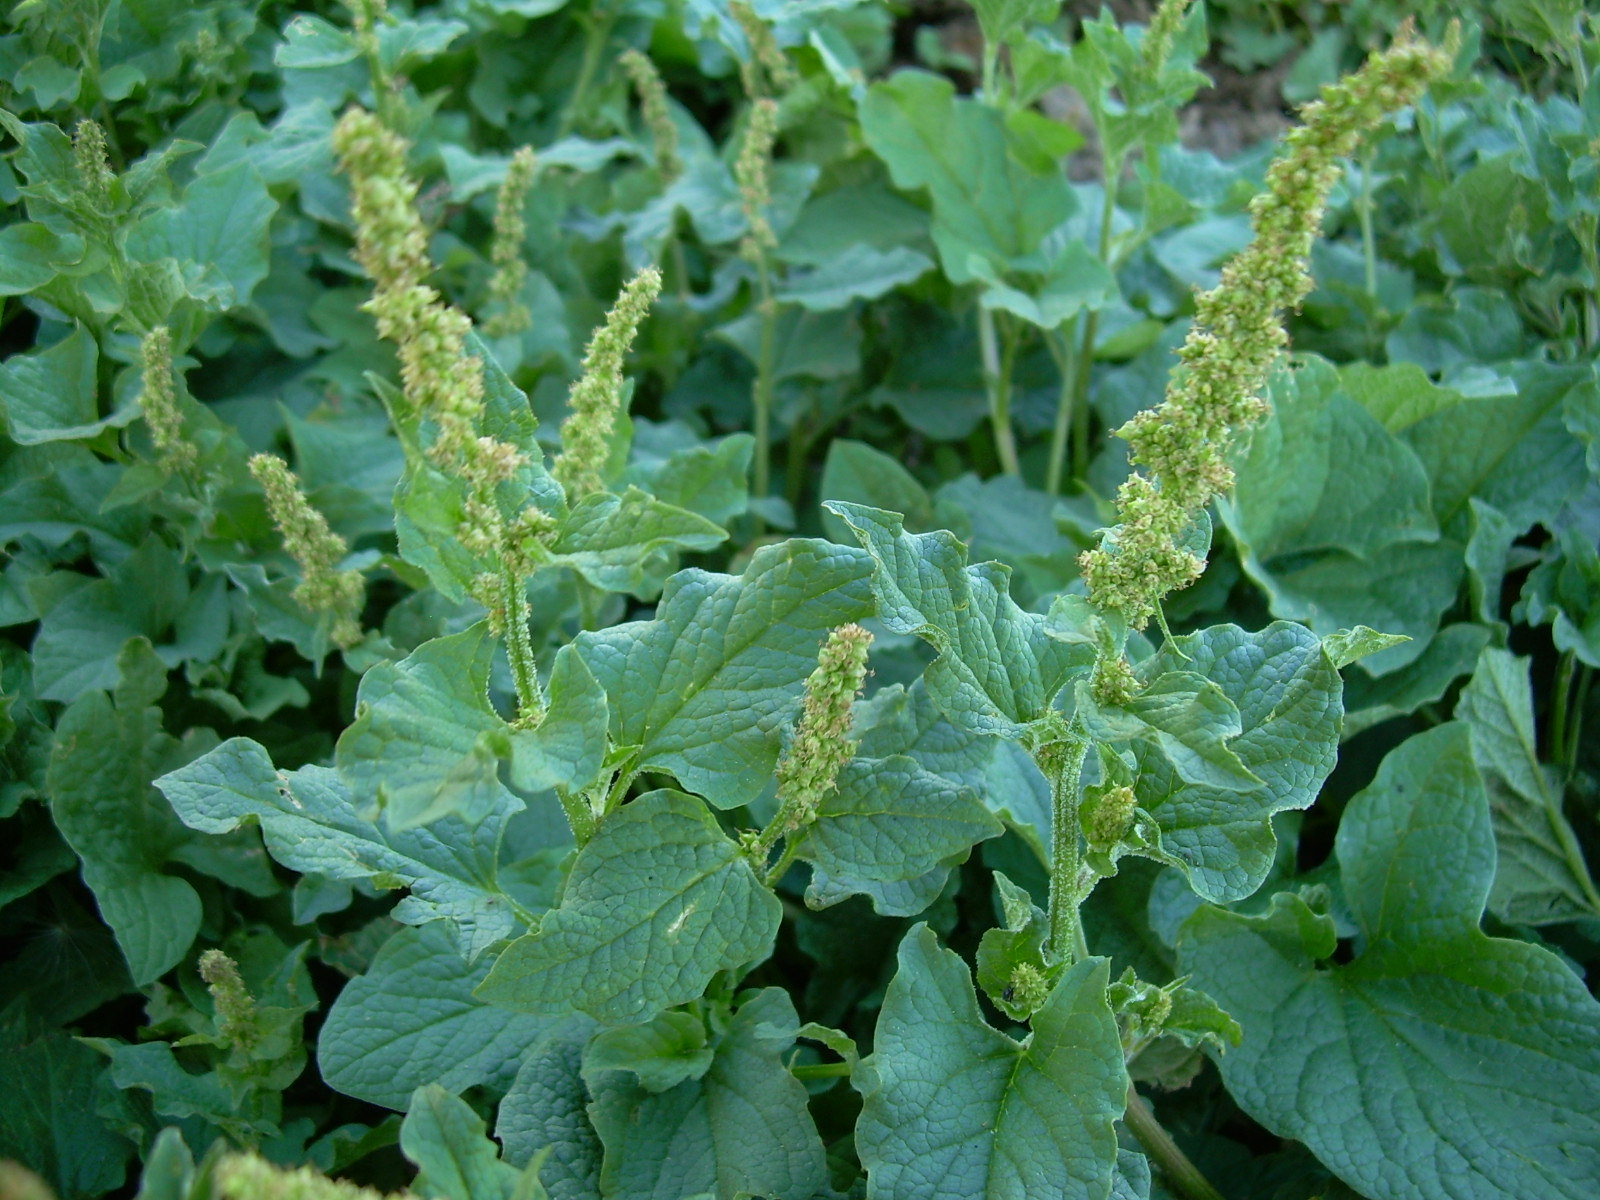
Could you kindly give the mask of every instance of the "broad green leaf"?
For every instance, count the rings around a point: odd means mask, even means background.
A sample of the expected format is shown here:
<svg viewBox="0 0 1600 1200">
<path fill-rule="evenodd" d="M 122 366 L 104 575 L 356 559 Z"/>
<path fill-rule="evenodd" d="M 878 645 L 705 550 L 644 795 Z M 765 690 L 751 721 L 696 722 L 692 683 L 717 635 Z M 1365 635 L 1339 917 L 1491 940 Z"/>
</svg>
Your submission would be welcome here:
<svg viewBox="0 0 1600 1200">
<path fill-rule="evenodd" d="M 584 497 L 563 520 L 551 548 L 554 562 L 572 567 L 593 585 L 604 590 L 654 596 L 674 564 L 677 550 L 702 551 L 713 549 L 726 540 L 727 531 L 707 519 L 630 487 L 621 497 L 603 491 Z"/>
<path fill-rule="evenodd" d="M 1517 385 L 1514 395 L 1468 397 L 1409 426 L 1402 435 L 1424 464 L 1430 480 L 1432 504 L 1441 531 L 1463 543 L 1470 532 L 1469 500 L 1474 497 L 1500 511 L 1513 526 L 1523 530 L 1538 522 L 1550 523 L 1563 504 L 1581 490 L 1587 480 L 1583 445 L 1565 426 L 1563 405 L 1569 394 L 1584 385 L 1589 373 L 1580 367 L 1528 361 L 1511 369 L 1509 378 Z"/>
<path fill-rule="evenodd" d="M 664 1200 L 703 1195 L 722 1200 L 759 1195 L 775 1200 L 809 1200 L 826 1186 L 827 1174 L 823 1146 L 807 1108 L 806 1088 L 786 1070 L 782 1057 L 792 1049 L 799 1025 L 791 999 L 779 988 L 766 988 L 748 997 L 716 1040 L 711 1064 L 702 1077 L 685 1081 L 664 1092 L 648 1091 L 618 1072 L 595 1079 L 589 1113 L 605 1148 L 600 1192 L 610 1200 Z"/>
<path fill-rule="evenodd" d="M 913 916 L 923 911 L 943 889 L 950 867 L 964 860 L 974 843 L 999 835 L 1005 830 L 976 793 L 922 769 L 913 759 L 898 755 L 882 759 L 854 758 L 838 776 L 837 789 L 822 800 L 815 821 L 801 837 L 799 855 L 814 867 L 805 898 L 812 907 L 823 907 L 857 894 L 869 897 L 876 911 L 888 916 Z"/>
<path fill-rule="evenodd" d="M 582 1068 L 585 1079 L 598 1081 L 606 1072 L 624 1070 L 635 1075 L 641 1087 L 650 1092 L 664 1092 L 687 1080 L 697 1080 L 703 1077 L 713 1062 L 714 1050 L 708 1043 L 706 1024 L 702 1017 L 692 1012 L 672 1010 L 659 1014 L 648 1022 L 599 1031 L 590 1041 L 584 1055 Z"/>
<path fill-rule="evenodd" d="M 79 325 L 66 338 L 43 350 L 11 356 L 0 367 L 0 403 L 9 436 L 20 444 L 89 438 L 109 427 L 123 427 L 140 414 L 137 405 L 128 405 L 104 418 L 99 418 L 97 366 L 98 352 L 94 337 Z"/>
<path fill-rule="evenodd" d="M 151 781 L 187 756 L 182 746 L 162 729 L 162 713 L 155 705 L 166 690 L 166 672 L 145 641 L 134 640 L 118 658 L 119 679 L 113 698 L 100 691 L 89 691 L 63 713 L 58 723 L 48 776 L 52 813 L 59 831 L 82 860 L 84 881 L 94 893 L 102 916 L 115 933 L 136 986 L 149 983 L 180 962 L 200 928 L 202 903 L 191 883 L 169 871 L 176 851 L 191 838 L 151 786 Z"/>
<path fill-rule="evenodd" d="M 899 286 L 913 282 L 935 267 L 933 261 L 918 251 L 900 246 L 881 251 L 863 243 L 856 243 L 823 265 L 801 272 L 792 272 L 774 294 L 776 301 L 796 304 L 813 312 L 847 308 L 853 301 L 877 299 Z"/>
<path fill-rule="evenodd" d="M 318 1066 L 323 1080 L 335 1090 L 381 1106 L 404 1111 L 415 1089 L 431 1083 L 456 1093 L 480 1084 L 503 1088 L 514 1075 L 525 1048 L 549 1031 L 550 1021 L 487 1006 L 471 994 L 487 973 L 487 960 L 465 964 L 453 938 L 438 922 L 401 930 L 383 944 L 367 972 L 347 983 L 330 1010 L 317 1040 Z"/>
<path fill-rule="evenodd" d="M 1500 511 L 1473 496 L 1469 501 L 1471 516 L 1471 532 L 1464 551 L 1474 618 L 1483 624 L 1493 626 L 1500 623 L 1501 595 L 1512 546 L 1524 530 L 1518 529 Z"/>
<path fill-rule="evenodd" d="M 1556 649 L 1571 654 L 1591 669 L 1600 667 L 1600 548 L 1596 544 L 1596 535 L 1580 523 L 1562 524 L 1553 545 L 1546 545 L 1542 560 L 1526 578 L 1513 616 L 1530 625 L 1550 624 Z"/>
<path fill-rule="evenodd" d="M 269 225 L 278 207 L 255 168 L 244 161 L 198 177 L 186 187 L 180 206 L 159 209 L 136 225 L 128 234 L 128 253 L 140 262 L 151 263 L 164 258 L 176 259 L 182 268 L 187 292 L 207 307 L 222 311 L 247 304 L 256 285 L 267 276 L 270 264 Z"/>
<path fill-rule="evenodd" d="M 884 998 L 871 1055 L 860 1062 L 853 1079 L 865 1100 L 855 1139 L 874 1194 L 887 1200 L 1020 1200 L 1045 1194 L 1077 1200 L 1103 1200 L 1109 1194 L 1118 1147 L 1113 1125 L 1124 1111 L 1128 1083 L 1117 1028 L 1106 1000 L 1107 959 L 1088 959 L 1068 969 L 1033 1019 L 1031 1034 L 1021 1043 L 991 1027 L 983 1020 L 967 969 L 954 952 L 940 947 L 932 930 L 919 923 L 900 944 L 897 972 Z"/>
<path fill-rule="evenodd" d="M 238 1141 L 277 1136 L 280 1132 L 281 1102 L 276 1092 L 248 1091 L 237 1093 L 228 1087 L 219 1072 L 191 1073 L 184 1068 L 170 1043 L 162 1041 L 127 1044 L 97 1037 L 88 1041 L 111 1058 L 110 1078 L 118 1089 L 150 1092 L 150 1103 L 158 1115 L 181 1120 L 197 1118 Z"/>
<path fill-rule="evenodd" d="M 1358 626 L 1322 638 L 1323 649 L 1335 667 L 1341 669 L 1370 655 L 1399 644 L 1405 640 L 1399 635 L 1386 634 L 1365 626 Z"/>
<path fill-rule="evenodd" d="M 970 556 L 981 561 L 993 558 L 1012 566 L 1022 579 L 1013 578 L 1013 590 L 1021 603 L 1024 582 L 1036 596 L 1062 590 L 1079 576 L 1078 555 L 1095 543 L 1097 531 L 1105 523 L 1087 496 L 1064 500 L 1031 488 L 1015 476 L 999 475 L 983 481 L 971 472 L 941 485 L 934 494 L 936 518 L 931 527 L 949 529 L 969 545 Z"/>
<path fill-rule="evenodd" d="M 500 1161 L 499 1148 L 487 1137 L 484 1121 L 466 1102 L 436 1084 L 417 1088 L 400 1129 L 400 1146 L 405 1155 L 419 1170 L 411 1188 L 426 1200 L 509 1200 L 518 1181 L 519 1171 Z"/>
<path fill-rule="evenodd" d="M 354 721 L 338 739 L 335 760 L 340 775 L 358 805 L 381 813 L 390 831 L 408 830 L 451 814 L 472 827 L 494 813 L 508 814 L 523 808 L 522 802 L 500 782 L 497 768 L 510 731 L 488 702 L 488 678 L 497 644 L 483 622 L 461 633 L 427 642 L 400 663 L 376 665 L 361 678 Z"/>
<path fill-rule="evenodd" d="M 822 501 L 835 500 L 857 503 L 902 514 L 905 521 L 918 530 L 932 528 L 934 524 L 933 503 L 926 490 L 898 460 L 864 443 L 845 438 L 834 438 L 829 444 L 821 479 L 819 497 Z M 824 529 L 830 539 L 848 544 L 853 539 L 849 526 L 825 508 L 822 513 Z"/>
<path fill-rule="evenodd" d="M 1469 726 L 1475 759 L 1487 789 L 1497 852 L 1497 865 L 1489 901 L 1490 909 L 1509 923 L 1538 925 L 1583 916 L 1600 917 L 1600 898 L 1575 835 L 1562 810 L 1562 790 L 1558 777 L 1539 761 L 1528 660 L 1516 658 L 1506 650 L 1487 646 L 1479 658 L 1476 672 L 1461 694 L 1454 714 Z"/>
<path fill-rule="evenodd" d="M 505 1159 L 518 1167 L 527 1164 L 538 1153 L 547 1151 L 540 1177 L 554 1200 L 590 1200 L 599 1194 L 599 1176 L 602 1148 L 585 1109 L 590 1096 L 581 1074 L 582 1057 L 589 1034 L 587 1023 L 566 1023 L 527 1054 L 498 1111 L 495 1134 L 503 1146 Z"/>
<path fill-rule="evenodd" d="M 1136 785 L 1140 806 L 1153 815 L 1161 830 L 1163 850 L 1183 861 L 1192 887 L 1204 897 L 1219 901 L 1243 898 L 1260 886 L 1271 866 L 1277 845 L 1271 822 L 1273 813 L 1310 806 L 1335 763 L 1340 728 L 1342 683 L 1319 638 L 1296 623 L 1276 622 L 1254 634 L 1232 625 L 1221 625 L 1172 639 L 1143 670 L 1181 669 L 1209 680 L 1237 709 L 1242 730 L 1226 746 L 1262 784 L 1244 791 L 1184 782 L 1163 748 L 1159 753 L 1147 743 L 1138 744 L 1140 770 Z"/>
<path fill-rule="evenodd" d="M 97 1113 L 107 1068 L 104 1058 L 74 1038 L 55 1032 L 26 1043 L 15 1042 L 9 1030 L 0 1040 L 0 1086 L 7 1101 L 0 1105 L 0 1156 L 17 1161 L 41 1175 L 60 1200 L 91 1200 L 121 1187 L 127 1161 L 136 1151 L 132 1143 L 112 1131 Z"/>
<path fill-rule="evenodd" d="M 709 445 L 698 443 L 692 432 L 677 423 L 657 429 L 677 428 L 690 440 L 663 453 L 653 453 L 645 446 L 648 436 L 644 422 L 634 421 L 633 458 L 620 483 L 637 486 L 663 502 L 695 513 L 721 526 L 747 511 L 748 482 L 754 439 L 747 433 L 732 434 Z"/>
<path fill-rule="evenodd" d="M 519 917 L 517 903 L 498 883 L 498 853 L 509 810 L 494 812 L 475 828 L 450 815 L 422 828 L 390 832 L 360 816 L 353 796 L 334 770 L 310 765 L 285 773 L 275 769 L 265 749 L 250 739 L 234 738 L 157 782 L 184 823 L 203 832 L 222 833 L 252 821 L 259 823 L 269 852 L 279 862 L 295 871 L 343 880 L 365 880 L 381 888 L 411 891 L 391 912 L 396 919 L 416 926 L 441 918 L 454 922 L 463 956 L 471 960 L 496 941 L 511 934 Z"/>
<path fill-rule="evenodd" d="M 1018 738 L 1029 723 L 1045 715 L 1069 675 L 1090 665 L 1092 648 L 1067 645 L 1045 635 L 1043 616 L 1023 611 L 1008 596 L 1009 570 L 995 563 L 967 566 L 965 548 L 948 532 L 906 535 L 900 515 L 853 504 L 832 501 L 825 507 L 847 522 L 872 557 L 879 618 L 895 633 L 920 635 L 941 654 L 925 673 L 929 694 L 949 719 L 972 732 Z"/>
<path fill-rule="evenodd" d="M 986 260 L 993 272 L 1005 272 L 1039 249 L 1044 237 L 1074 212 L 1075 204 L 1063 174 L 1053 166 L 1046 172 L 1029 165 L 1013 150 L 1002 113 L 973 99 L 956 99 L 953 85 L 944 78 L 917 70 L 903 70 L 870 88 L 859 109 L 863 137 L 874 152 L 887 164 L 895 184 L 902 189 L 926 188 L 932 197 L 934 217 L 932 231 L 946 275 L 957 285 L 975 281 L 973 259 Z"/>
<path fill-rule="evenodd" d="M 43 286 L 56 276 L 59 267 L 74 265 L 84 256 L 84 241 L 77 234 L 58 232 L 40 223 L 14 221 L 0 230 L 0 296 L 21 295 Z"/>
<path fill-rule="evenodd" d="M 501 954 L 477 994 L 487 1002 L 526 1012 L 557 1015 L 580 1011 L 612 1024 L 643 1021 L 666 1009 L 699 997 L 716 971 L 746 966 L 768 955 L 781 917 L 777 899 L 759 883 L 745 859 L 698 800 L 678 792 L 656 791 L 610 814 L 574 862 L 560 906 L 545 915 L 537 930 L 515 941 Z"/>
<path fill-rule="evenodd" d="M 1538 946 L 1485 936 L 1478 927 L 1496 867 L 1490 814 L 1466 725 L 1453 722 L 1413 737 L 1386 756 L 1375 780 L 1346 809 L 1335 844 L 1343 891 L 1363 935 L 1355 959 L 1345 965 L 1328 962 L 1337 945 L 1330 919 L 1317 916 L 1296 896 L 1281 894 L 1268 914 L 1254 918 L 1206 906 L 1185 924 L 1180 945 L 1180 967 L 1240 1022 L 1245 1037 L 1219 1064 L 1230 1093 L 1249 1114 L 1279 1136 L 1298 1138 L 1359 1193 L 1384 1198 L 1475 1200 L 1501 1196 L 1587 1198 L 1600 1167 L 1600 1114 L 1590 1100 L 1600 1089 L 1600 1007 L 1561 959 Z"/>
<path fill-rule="evenodd" d="M 1365 561 L 1397 542 L 1437 541 L 1438 532 L 1429 503 L 1429 479 L 1418 456 L 1343 390 L 1338 370 L 1314 355 L 1273 373 L 1270 390 L 1273 412 L 1266 424 L 1252 432 L 1247 451 L 1236 465 L 1237 484 L 1231 504 L 1223 509 L 1231 530 L 1270 571 L 1273 557 L 1334 548 Z"/>
<path fill-rule="evenodd" d="M 607 745 L 609 713 L 606 695 L 576 649 L 569 644 L 557 652 L 546 690 L 547 709 L 543 722 L 534 730 L 513 730 L 510 735 L 511 784 L 527 793 L 561 787 L 574 794 L 593 785 L 603 767 Z"/>
<path fill-rule="evenodd" d="M 869 613 L 868 558 L 858 551 L 820 541 L 792 540 L 758 550 L 741 577 L 682 570 L 667 583 L 653 620 L 627 623 L 577 637 L 578 651 L 608 695 L 614 743 L 639 747 L 638 767 L 666 771 L 722 809 L 753 801 L 768 784 L 779 752 L 778 732 L 815 663 L 817 647 L 830 630 Z"/>
<path fill-rule="evenodd" d="M 1455 603 L 1464 571 L 1462 545 L 1444 540 L 1433 543 L 1400 543 L 1386 547 L 1368 561 L 1338 551 L 1315 557 L 1308 563 L 1289 557 L 1264 564 L 1241 542 L 1241 560 L 1247 574 L 1265 590 L 1273 616 L 1307 623 L 1323 637 L 1362 623 L 1411 639 L 1371 655 L 1362 665 L 1373 675 L 1386 675 L 1417 661 L 1432 642 L 1442 617 Z M 1233 525 L 1226 502 L 1218 504 L 1232 532 Z"/>
</svg>

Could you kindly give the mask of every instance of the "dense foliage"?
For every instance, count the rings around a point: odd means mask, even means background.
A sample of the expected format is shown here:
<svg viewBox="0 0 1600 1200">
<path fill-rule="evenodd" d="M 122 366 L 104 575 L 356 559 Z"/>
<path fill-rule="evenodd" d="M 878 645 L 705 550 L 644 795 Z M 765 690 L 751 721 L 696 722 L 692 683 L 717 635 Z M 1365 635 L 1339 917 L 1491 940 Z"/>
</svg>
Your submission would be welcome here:
<svg viewBox="0 0 1600 1200">
<path fill-rule="evenodd" d="M 1591 1198 L 1600 1187 L 1600 891 L 1588 867 L 1600 845 L 1600 253 L 1600 22 L 1569 0 L 1424 7 L 1413 31 L 1389 2 L 1138 4 L 1126 22 L 1040 0 L 977 0 L 971 9 L 841 0 L 477 0 L 291 8 L 274 0 L 21 0 L 0 38 L 0 1194 L 41 1197 L 354 1197 L 367 1188 L 462 1200 L 735 1197 Z M 1301 109 L 1279 138 L 1221 155 L 1197 143 L 1217 77 L 1267 68 Z"/>
</svg>

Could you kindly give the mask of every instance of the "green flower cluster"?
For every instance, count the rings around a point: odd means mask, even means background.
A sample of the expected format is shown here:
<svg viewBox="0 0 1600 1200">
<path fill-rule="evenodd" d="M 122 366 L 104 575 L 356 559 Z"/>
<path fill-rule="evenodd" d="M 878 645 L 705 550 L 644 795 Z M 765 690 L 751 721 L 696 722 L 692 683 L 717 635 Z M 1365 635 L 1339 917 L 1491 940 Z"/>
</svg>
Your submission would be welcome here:
<svg viewBox="0 0 1600 1200">
<path fill-rule="evenodd" d="M 579 380 L 573 385 L 569 397 L 570 414 L 561 426 L 561 452 L 552 465 L 552 474 L 564 487 L 571 502 L 603 488 L 602 472 L 610 455 L 610 443 L 622 402 L 624 360 L 639 327 L 660 291 L 662 280 L 658 269 L 646 266 L 628 283 L 588 346 Z"/>
<path fill-rule="evenodd" d="M 848 624 L 832 631 L 819 652 L 818 665 L 806 681 L 802 712 L 792 743 L 777 768 L 778 794 L 783 803 L 779 815 L 784 833 L 791 833 L 812 823 L 823 799 L 836 787 L 837 776 L 854 755 L 857 744 L 849 738 L 853 723 L 852 704 L 863 687 L 872 635 L 858 624 Z"/>
<path fill-rule="evenodd" d="M 1272 364 L 1287 343 L 1283 315 L 1298 306 L 1312 284 L 1306 267 L 1341 160 L 1354 152 L 1362 137 L 1392 113 L 1414 101 L 1432 80 L 1449 70 L 1452 48 L 1436 49 L 1405 28 L 1388 51 L 1373 54 L 1357 73 L 1323 89 L 1321 99 L 1302 109 L 1303 124 L 1288 134 L 1285 147 L 1268 171 L 1266 191 L 1251 203 L 1254 240 L 1225 267 L 1218 287 L 1198 297 L 1196 318 L 1163 403 L 1134 417 L 1117 433 L 1129 442 L 1136 470 L 1117 493 L 1120 523 L 1081 559 L 1091 599 L 1098 608 L 1118 613 L 1134 628 L 1143 628 L 1165 594 L 1191 584 L 1204 569 L 1204 560 L 1183 544 L 1206 505 L 1233 485 L 1228 457 L 1234 436 L 1263 419 L 1269 410 L 1260 393 Z"/>
<path fill-rule="evenodd" d="M 430 269 L 425 231 L 416 209 L 417 184 L 406 171 L 407 142 L 371 114 L 353 107 L 338 121 L 332 140 L 342 168 L 351 180 L 357 259 L 375 284 L 375 294 L 365 307 L 375 315 L 380 335 L 397 343 L 405 398 L 413 414 L 431 420 L 437 430 L 426 454 L 441 471 L 462 481 L 466 491 L 458 539 L 477 557 L 497 560 L 504 570 L 481 576 L 473 596 L 486 606 L 497 630 L 526 617 L 526 603 L 506 595 L 505 576 L 523 580 L 539 560 L 554 524 L 549 516 L 530 506 L 508 520 L 495 497 L 499 485 L 512 479 L 527 461 L 518 447 L 477 433 L 485 409 L 482 363 L 465 352 L 472 321 L 423 282 Z"/>
<path fill-rule="evenodd" d="M 363 639 L 359 619 L 366 595 L 361 574 L 352 570 L 340 571 L 337 565 L 348 555 L 348 543 L 330 528 L 324 516 L 311 505 L 285 462 L 271 454 L 257 454 L 250 459 L 250 470 L 264 490 L 269 514 L 283 537 L 285 548 L 301 567 L 302 580 L 294 590 L 295 599 L 309 611 L 329 614 L 334 619 L 329 638 L 342 649 L 350 649 Z"/>
<path fill-rule="evenodd" d="M 486 331 L 495 337 L 519 333 L 531 327 L 533 318 L 520 296 L 528 272 L 522 249 L 527 234 L 523 210 L 536 172 L 536 160 L 532 148 L 524 146 L 513 155 L 498 193 L 490 255 L 495 268 L 490 284 L 490 301 L 496 310 L 485 324 Z"/>
<path fill-rule="evenodd" d="M 157 326 L 141 339 L 140 354 L 142 385 L 139 403 L 162 469 L 171 474 L 182 473 L 195 463 L 197 448 L 184 436 L 184 419 L 178 403 L 173 368 L 173 354 L 170 332 L 166 326 Z"/>
<path fill-rule="evenodd" d="M 744 0 L 733 0 L 728 8 L 749 42 L 750 53 L 741 63 L 741 82 L 746 95 L 753 99 L 763 93 L 761 75 L 765 75 L 768 84 L 773 91 L 782 92 L 792 88 L 798 80 L 798 76 L 779 46 L 772 28 Z"/>
<path fill-rule="evenodd" d="M 620 56 L 619 62 L 628 74 L 640 103 L 645 123 L 653 138 L 657 169 L 665 182 L 672 182 L 682 173 L 683 165 L 679 152 L 678 130 L 670 118 L 665 85 L 653 62 L 644 53 L 630 48 Z"/>
<path fill-rule="evenodd" d="M 772 202 L 770 175 L 773 151 L 777 133 L 778 104 L 771 99 L 760 99 L 753 104 L 734 171 L 741 197 L 741 205 L 749 230 L 739 245 L 741 257 L 754 262 L 777 244 L 777 239 L 766 214 Z"/>
<path fill-rule="evenodd" d="M 218 1034 L 240 1050 L 248 1053 L 261 1040 L 255 1003 L 241 979 L 236 962 L 221 950 L 209 949 L 200 956 L 198 969 L 213 999 Z"/>
<path fill-rule="evenodd" d="M 254 1153 L 224 1155 L 215 1165 L 213 1177 L 214 1194 L 221 1200 L 392 1200 L 382 1192 L 345 1181 L 331 1179 L 308 1166 L 290 1169 L 275 1166 Z M 396 1193 L 397 1197 L 410 1193 Z"/>
</svg>

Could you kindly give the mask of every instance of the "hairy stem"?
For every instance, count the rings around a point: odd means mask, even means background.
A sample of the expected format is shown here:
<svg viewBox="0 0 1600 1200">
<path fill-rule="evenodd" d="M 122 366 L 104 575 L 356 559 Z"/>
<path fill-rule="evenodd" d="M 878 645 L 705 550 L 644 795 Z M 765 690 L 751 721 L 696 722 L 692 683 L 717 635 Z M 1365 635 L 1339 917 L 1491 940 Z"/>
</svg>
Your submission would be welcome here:
<svg viewBox="0 0 1600 1200">
<path fill-rule="evenodd" d="M 601 3 L 588 15 L 583 55 L 576 83 L 558 125 L 557 140 L 571 133 L 586 101 L 599 67 L 601 57 L 613 25 L 614 15 Z"/>
<path fill-rule="evenodd" d="M 1046 477 L 1046 492 L 1052 496 L 1060 494 L 1067 455 L 1069 434 L 1073 425 L 1076 384 L 1076 365 L 1074 348 L 1077 320 L 1075 315 L 1059 330 L 1046 331 L 1045 340 L 1060 375 L 1060 384 Z"/>
<path fill-rule="evenodd" d="M 505 641 L 518 703 L 517 725 L 534 728 L 544 717 L 545 705 L 537 673 L 536 656 L 528 623 L 527 606 L 523 581 L 508 567 L 502 566 L 500 574 L 501 600 L 504 617 Z"/>
<path fill-rule="evenodd" d="M 980 306 L 978 315 L 980 350 L 993 435 L 1002 470 L 1009 475 L 1020 476 L 1020 466 L 1015 438 L 1010 419 L 1011 371 L 1016 349 L 1016 338 L 1007 330 L 1003 338 L 996 335 L 997 320 L 993 311 Z"/>
<path fill-rule="evenodd" d="M 1044 748 L 1035 756 L 1050 783 L 1052 796 L 1052 855 L 1048 904 L 1049 945 L 1052 956 L 1056 962 L 1073 962 L 1085 956 L 1087 951 L 1079 910 L 1083 898 L 1080 888 L 1080 849 L 1079 782 L 1089 743 L 1079 723 L 1075 721 L 1065 740 Z"/>
<path fill-rule="evenodd" d="M 761 324 L 758 351 L 757 371 L 752 393 L 756 442 L 753 467 L 753 496 L 764 500 L 770 492 L 771 420 L 774 399 L 775 343 L 778 306 L 772 294 L 770 269 L 764 249 L 757 259 L 759 283 Z M 763 527 L 760 517 L 754 519 L 755 533 L 759 535 Z"/>
<path fill-rule="evenodd" d="M 1169 1186 L 1185 1200 L 1223 1200 L 1221 1193 L 1211 1184 L 1159 1123 L 1147 1104 L 1130 1082 L 1124 1122 L 1148 1156 L 1154 1161 Z"/>
</svg>

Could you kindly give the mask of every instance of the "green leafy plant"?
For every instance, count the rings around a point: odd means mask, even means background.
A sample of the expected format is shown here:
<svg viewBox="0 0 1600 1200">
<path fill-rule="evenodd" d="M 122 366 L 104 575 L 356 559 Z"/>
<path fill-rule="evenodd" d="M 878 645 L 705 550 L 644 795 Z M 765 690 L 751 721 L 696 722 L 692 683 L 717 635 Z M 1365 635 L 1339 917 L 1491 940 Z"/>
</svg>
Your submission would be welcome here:
<svg viewBox="0 0 1600 1200">
<path fill-rule="evenodd" d="M 1032 1197 L 1586 1197 L 1600 1168 L 1595 850 L 1600 767 L 1591 747 L 1600 475 L 1598 31 L 1575 7 L 1515 6 L 1482 35 L 1427 18 L 1359 61 L 1386 8 L 1156 5 L 1146 25 L 1064 18 L 1057 3 L 978 2 L 971 76 L 890 64 L 934 31 L 876 4 L 469 2 L 299 11 L 235 3 L 19 5 L 0 37 L 0 338 L 0 825 L 0 938 L 15 964 L 0 986 L 0 1180 L 19 1195 L 201 1197 Z M 1211 18 L 1234 66 L 1305 45 L 1289 87 L 1310 99 L 1280 143 L 1226 161 L 1180 142 L 1179 110 L 1203 95 Z M 1071 91 L 1081 126 L 1050 116 Z"/>
</svg>

